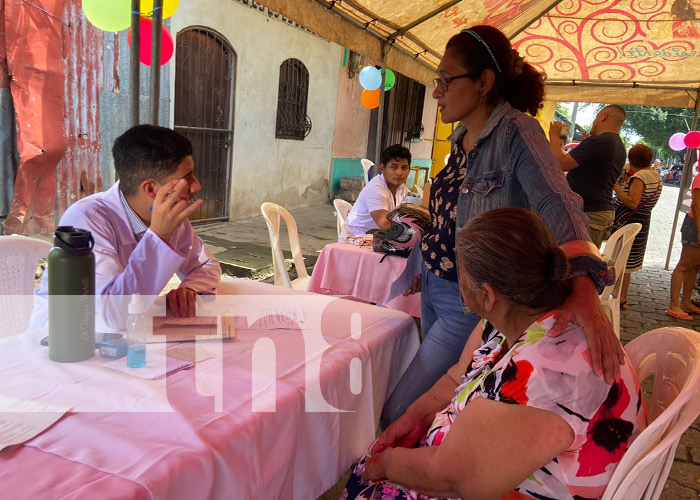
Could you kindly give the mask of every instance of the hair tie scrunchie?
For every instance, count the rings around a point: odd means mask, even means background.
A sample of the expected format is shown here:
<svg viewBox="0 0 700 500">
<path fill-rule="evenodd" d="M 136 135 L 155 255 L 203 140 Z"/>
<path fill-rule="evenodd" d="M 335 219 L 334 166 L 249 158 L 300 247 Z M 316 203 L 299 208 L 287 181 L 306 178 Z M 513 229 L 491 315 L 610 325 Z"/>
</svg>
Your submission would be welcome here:
<svg viewBox="0 0 700 500">
<path fill-rule="evenodd" d="M 516 49 L 512 49 L 513 60 L 512 61 L 512 72 L 513 76 L 519 76 L 523 70 L 524 58 L 520 56 L 520 55 Z"/>
<path fill-rule="evenodd" d="M 543 273 L 545 278 L 549 281 L 562 281 L 568 278 L 569 274 L 569 267 L 567 264 L 567 259 L 561 248 L 555 247 L 548 251 L 545 257 Z"/>
<path fill-rule="evenodd" d="M 550 251 L 545 255 L 543 274 L 544 278 L 548 281 L 552 281 L 554 278 L 554 272 L 556 260 L 556 256 L 554 252 Z"/>
<path fill-rule="evenodd" d="M 479 35 L 475 32 L 470 29 L 464 29 L 460 32 L 469 34 L 483 45 L 489 54 L 498 72 L 501 73 L 501 69 L 497 61 L 495 56 L 486 41 Z"/>
</svg>

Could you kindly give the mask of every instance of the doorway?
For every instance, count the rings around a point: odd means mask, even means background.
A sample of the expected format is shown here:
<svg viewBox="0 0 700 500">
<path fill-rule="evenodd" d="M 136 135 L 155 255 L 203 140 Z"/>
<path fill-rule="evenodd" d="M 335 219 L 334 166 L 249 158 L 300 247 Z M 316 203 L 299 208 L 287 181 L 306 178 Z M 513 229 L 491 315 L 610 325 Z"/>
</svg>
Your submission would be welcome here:
<svg viewBox="0 0 700 500">
<path fill-rule="evenodd" d="M 191 222 L 203 222 L 229 220 L 229 200 L 234 132 L 233 128 L 235 93 L 234 87 L 237 56 L 229 42 L 222 35 L 203 27 L 189 27 L 178 33 L 176 41 L 176 54 L 174 128 L 192 141 L 196 175 L 203 187 L 194 199 L 202 198 L 205 204 L 190 217 Z"/>
</svg>

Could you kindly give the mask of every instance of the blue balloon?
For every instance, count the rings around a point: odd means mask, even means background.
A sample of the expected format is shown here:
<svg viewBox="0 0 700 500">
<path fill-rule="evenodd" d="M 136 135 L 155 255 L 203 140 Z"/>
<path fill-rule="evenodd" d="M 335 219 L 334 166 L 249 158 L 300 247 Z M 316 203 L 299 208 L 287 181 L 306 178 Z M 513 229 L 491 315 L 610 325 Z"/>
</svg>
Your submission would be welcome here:
<svg viewBox="0 0 700 500">
<path fill-rule="evenodd" d="M 366 66 L 360 71 L 359 78 L 360 83 L 362 87 L 370 91 L 378 89 L 381 85 L 382 81 L 382 77 L 380 71 L 376 68 L 372 66 Z"/>
</svg>

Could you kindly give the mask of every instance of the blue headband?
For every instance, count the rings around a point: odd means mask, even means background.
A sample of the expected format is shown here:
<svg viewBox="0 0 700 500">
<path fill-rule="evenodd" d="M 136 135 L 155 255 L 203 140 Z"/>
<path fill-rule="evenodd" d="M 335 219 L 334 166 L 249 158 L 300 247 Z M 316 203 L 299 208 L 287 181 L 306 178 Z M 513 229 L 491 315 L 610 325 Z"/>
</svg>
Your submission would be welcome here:
<svg viewBox="0 0 700 500">
<path fill-rule="evenodd" d="M 460 32 L 463 33 L 468 33 L 484 46 L 487 51 L 492 59 L 499 73 L 501 73 L 501 70 L 495 56 L 490 48 L 484 39 L 479 35 L 473 31 L 469 29 L 465 29 Z"/>
</svg>

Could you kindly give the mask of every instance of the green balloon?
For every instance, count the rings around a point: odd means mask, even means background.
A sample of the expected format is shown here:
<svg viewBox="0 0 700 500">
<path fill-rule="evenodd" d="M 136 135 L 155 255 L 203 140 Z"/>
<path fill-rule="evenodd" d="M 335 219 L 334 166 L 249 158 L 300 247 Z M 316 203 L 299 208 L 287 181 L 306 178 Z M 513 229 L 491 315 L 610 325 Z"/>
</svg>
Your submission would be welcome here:
<svg viewBox="0 0 700 500">
<path fill-rule="evenodd" d="M 123 30 L 129 27 L 131 23 L 131 4 L 130 0 L 82 0 L 82 5 L 86 18 L 96 27 L 104 31 L 115 32 Z"/>
<path fill-rule="evenodd" d="M 393 88 L 395 84 L 396 79 L 395 75 L 393 71 L 387 68 L 386 67 L 384 78 L 384 90 L 387 91 Z"/>
</svg>

